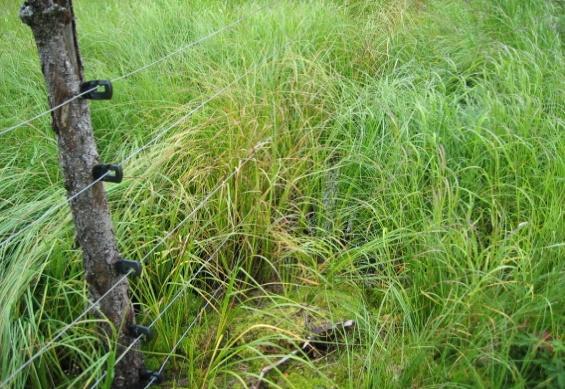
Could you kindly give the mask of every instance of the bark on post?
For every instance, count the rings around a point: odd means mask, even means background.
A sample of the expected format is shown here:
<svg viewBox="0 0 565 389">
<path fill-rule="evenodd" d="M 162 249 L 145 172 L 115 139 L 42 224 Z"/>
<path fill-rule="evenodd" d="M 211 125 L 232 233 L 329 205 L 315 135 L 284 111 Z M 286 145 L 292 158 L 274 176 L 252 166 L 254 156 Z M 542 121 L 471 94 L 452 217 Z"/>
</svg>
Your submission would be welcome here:
<svg viewBox="0 0 565 389">
<path fill-rule="evenodd" d="M 31 27 L 38 49 L 43 73 L 47 86 L 50 107 L 54 107 L 80 93 L 80 86 L 83 80 L 81 61 L 76 34 L 72 0 L 28 0 L 21 6 L 20 15 L 23 22 Z M 78 240 L 83 252 L 85 272 L 91 298 L 95 301 L 123 277 L 115 271 L 114 264 L 121 259 L 117 249 L 106 195 L 102 183 L 98 183 L 70 202 Z M 69 198 L 93 182 L 92 167 L 100 162 L 93 134 L 89 107 L 86 100 L 79 98 L 52 113 L 52 124 L 58 138 L 60 164 L 64 174 L 66 191 Z M 111 335 L 115 329 L 119 332 L 119 352 L 132 343 L 135 338 L 128 333 L 128 327 L 134 324 L 134 311 L 128 295 L 128 282 L 126 278 L 102 300 L 99 309 L 113 324 L 114 328 L 106 325 L 102 328 L 105 335 Z M 138 348 L 134 347 L 116 367 L 113 387 L 138 387 L 143 367 L 143 360 Z"/>
</svg>

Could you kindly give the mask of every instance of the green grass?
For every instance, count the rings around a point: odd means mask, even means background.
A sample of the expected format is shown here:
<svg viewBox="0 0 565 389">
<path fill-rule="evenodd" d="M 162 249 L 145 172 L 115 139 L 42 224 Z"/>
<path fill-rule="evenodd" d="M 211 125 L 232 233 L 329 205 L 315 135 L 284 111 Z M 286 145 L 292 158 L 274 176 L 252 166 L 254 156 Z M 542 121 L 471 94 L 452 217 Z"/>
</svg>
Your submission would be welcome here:
<svg viewBox="0 0 565 389">
<path fill-rule="evenodd" d="M 314 325 L 356 319 L 356 327 L 328 354 L 311 359 L 299 354 L 285 367 L 266 376 L 274 387 L 318 388 L 397 387 L 565 387 L 564 215 L 565 191 L 563 3 L 549 0 L 308 0 L 281 0 L 233 29 L 129 79 L 116 83 L 113 101 L 91 103 L 95 134 L 103 161 L 119 161 L 198 104 L 268 56 L 267 61 L 125 165 L 126 179 L 120 185 L 107 185 L 120 252 L 127 258 L 140 259 L 203 200 L 260 140 L 271 141 L 147 259 L 142 277 L 132 282 L 132 295 L 142 308 L 137 321 L 149 324 L 187 281 L 192 283 L 156 324 L 157 339 L 143 345 L 147 366 L 157 369 L 216 286 L 223 290 L 179 347 L 164 371 L 174 387 L 243 387 L 251 385 L 264 367 L 295 350 Z M 54 208 L 65 196 L 58 165 L 56 139 L 46 117 L 0 138 L 0 237 L 25 229 L 14 241 L 0 243 L 0 377 L 6 378 L 88 305 L 80 250 L 75 247 L 69 208 Z M 151 61 L 252 11 L 265 1 L 163 0 L 151 1 L 75 1 L 81 50 L 87 78 L 112 78 Z M 16 18 L 20 1 L 4 0 L 0 12 L 0 130 L 47 108 L 44 84 L 30 30 Z M 113 347 L 106 352 L 92 316 L 71 330 L 10 384 L 14 387 L 87 387 L 100 377 L 116 357 Z M 206 270 L 190 281 L 201 265 Z"/>
</svg>

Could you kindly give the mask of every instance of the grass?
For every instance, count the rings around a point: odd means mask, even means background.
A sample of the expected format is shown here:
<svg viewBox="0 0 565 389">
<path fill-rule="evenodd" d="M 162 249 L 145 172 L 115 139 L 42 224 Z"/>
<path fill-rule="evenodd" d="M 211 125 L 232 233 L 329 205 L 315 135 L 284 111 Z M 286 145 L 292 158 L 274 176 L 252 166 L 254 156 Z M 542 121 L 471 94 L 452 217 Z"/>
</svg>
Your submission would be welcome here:
<svg viewBox="0 0 565 389">
<path fill-rule="evenodd" d="M 293 352 L 316 325 L 354 319 L 357 325 L 327 354 L 310 358 L 298 353 L 288 365 L 266 376 L 272 387 L 565 387 L 564 305 L 564 113 L 563 4 L 549 0 L 378 0 L 280 1 L 231 30 L 127 80 L 115 83 L 115 99 L 91 104 L 95 132 L 103 161 L 120 161 L 164 128 L 265 58 L 271 58 L 126 164 L 126 179 L 120 185 L 107 185 L 119 247 L 125 257 L 141 259 L 228 175 L 259 141 L 270 139 L 222 188 L 148 258 L 142 277 L 132 282 L 132 296 L 140 307 L 138 322 L 150 323 L 180 290 L 185 290 L 156 323 L 156 339 L 143 345 L 147 366 L 157 369 L 190 323 L 195 323 L 164 370 L 174 387 L 243 387 L 253 385 L 262 368 Z M 82 276 L 81 252 L 73 245 L 73 225 L 65 202 L 55 137 L 45 117 L 2 137 L 0 155 L 0 376 L 7 377 L 85 308 L 89 302 Z M 77 1 L 78 34 L 87 78 L 112 78 L 149 62 L 252 11 L 264 1 L 163 0 L 142 3 L 126 0 L 99 2 Z M 16 17 L 20 1 L 6 0 L 0 12 L 0 128 L 8 127 L 46 108 L 45 90 L 31 33 Z M 88 318 L 72 329 L 9 385 L 13 387 L 87 387 L 109 369 L 117 356 L 111 342 L 96 337 L 96 319 Z M 13 232 L 21 232 L 17 239 L 5 241 Z M 200 310 L 207 299 L 214 309 Z M 220 285 L 221 296 L 209 296 Z"/>
</svg>

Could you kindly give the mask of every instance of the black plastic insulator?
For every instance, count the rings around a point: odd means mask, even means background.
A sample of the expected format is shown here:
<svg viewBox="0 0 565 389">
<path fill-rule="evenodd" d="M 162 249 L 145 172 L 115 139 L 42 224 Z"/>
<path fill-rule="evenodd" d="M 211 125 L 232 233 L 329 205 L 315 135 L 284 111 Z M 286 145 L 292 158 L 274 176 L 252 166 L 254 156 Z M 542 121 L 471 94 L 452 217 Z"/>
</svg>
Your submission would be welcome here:
<svg viewBox="0 0 565 389">
<path fill-rule="evenodd" d="M 101 181 L 119 183 L 123 180 L 123 170 L 120 164 L 98 164 L 93 167 L 92 174 L 95 180 L 101 179 Z M 113 172 L 113 174 L 108 174 L 109 172 Z"/>
<path fill-rule="evenodd" d="M 141 276 L 142 268 L 141 263 L 136 261 L 123 259 L 116 262 L 115 265 L 116 271 L 121 274 L 130 274 L 135 277 Z"/>
<path fill-rule="evenodd" d="M 111 100 L 113 93 L 112 83 L 108 80 L 91 80 L 93 81 L 82 82 L 80 89 L 81 96 L 83 99 L 98 100 Z M 104 89 L 101 91 L 98 89 L 102 87 Z"/>
<path fill-rule="evenodd" d="M 145 336 L 146 340 L 150 340 L 154 338 L 154 333 L 151 328 L 139 325 L 130 325 L 129 328 L 130 334 L 135 337 L 144 336 Z"/>
<path fill-rule="evenodd" d="M 164 382 L 165 378 L 163 374 L 156 371 L 145 370 L 141 372 L 141 378 L 144 382 L 148 382 L 151 381 L 151 384 L 160 384 Z"/>
</svg>

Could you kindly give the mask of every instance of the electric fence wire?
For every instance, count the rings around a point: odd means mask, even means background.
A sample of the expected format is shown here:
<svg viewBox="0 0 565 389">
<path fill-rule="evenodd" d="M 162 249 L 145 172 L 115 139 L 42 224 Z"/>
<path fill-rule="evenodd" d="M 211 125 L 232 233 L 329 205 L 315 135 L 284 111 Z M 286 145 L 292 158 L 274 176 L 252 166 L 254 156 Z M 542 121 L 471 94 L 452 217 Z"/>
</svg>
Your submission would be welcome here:
<svg viewBox="0 0 565 389">
<path fill-rule="evenodd" d="M 274 57 L 278 53 L 274 53 L 257 64 L 251 66 L 248 70 L 224 87 L 218 90 L 194 108 L 168 126 L 161 129 L 157 133 L 149 142 L 131 152 L 128 156 L 121 161 L 121 164 L 124 164 L 155 143 L 168 133 L 172 129 L 181 124 L 187 119 L 197 112 L 204 108 L 210 102 L 221 95 L 238 82 L 258 69 Z M 19 230 L 0 243 L 0 248 L 6 245 L 20 235 L 34 226 L 40 223 L 70 202 L 91 188 L 97 183 L 102 181 L 111 172 L 106 172 L 76 193 L 64 201 L 52 207 L 43 215 L 25 227 Z M 282 49 L 284 50 L 290 44 L 286 43 Z"/>
<path fill-rule="evenodd" d="M 191 212 L 159 241 L 140 261 L 142 265 L 154 251 L 196 214 L 211 198 L 215 194 L 226 185 L 231 178 L 238 174 L 242 167 L 248 162 L 253 159 L 256 152 L 261 149 L 271 141 L 267 140 L 255 145 L 251 152 L 251 155 L 239 161 L 238 166 L 217 185 L 213 190 L 209 192 Z M 24 369 L 47 350 L 72 327 L 80 322 L 80 320 L 96 307 L 109 293 L 123 282 L 134 270 L 130 270 L 120 278 L 117 282 L 95 301 L 88 306 L 84 311 L 71 322 L 66 325 L 48 342 L 44 345 L 31 357 L 8 377 L 0 383 L 0 387 L 6 386 L 10 382 Z"/>
<path fill-rule="evenodd" d="M 4 387 L 15 378 L 18 374 L 46 351 L 71 328 L 76 325 L 106 297 L 134 271 L 130 270 L 111 287 L 95 301 L 88 306 L 84 311 L 71 322 L 66 325 L 48 342 L 44 345 L 24 363 L 9 376 L 0 383 L 0 387 Z M 224 87 L 220 89 L 193 109 L 176 121 L 159 132 L 151 141 L 135 150 L 121 162 L 126 162 L 160 139 L 173 128 L 181 123 L 196 112 L 203 108 L 211 101 L 229 89 L 233 85 L 265 64 L 270 60 L 275 57 L 278 52 L 275 52 L 259 63 L 252 66 L 244 73 Z M 167 233 L 140 261 L 141 264 L 165 241 L 184 224 L 222 187 L 240 170 L 242 163 L 240 159 L 240 165 L 203 199 L 196 208 L 172 230 Z M 110 172 L 107 172 L 76 193 L 57 206 L 49 215 L 83 193 L 102 180 Z M 45 215 L 44 215 L 1 243 L 0 247 L 13 239 L 18 235 L 43 220 Z M 271 141 L 267 141 L 259 142 L 253 149 L 253 154 Z M 282 52 L 289 46 L 291 42 L 287 42 L 281 49 Z M 247 163 L 252 157 L 242 160 Z"/>
<path fill-rule="evenodd" d="M 221 28 L 194 41 L 182 46 L 160 58 L 156 60 L 110 80 L 112 83 L 120 81 L 130 77 L 170 58 L 211 38 L 221 33 L 234 27 L 243 21 L 255 15 L 261 11 L 267 8 L 269 4 L 267 4 L 245 15 L 243 15 L 231 23 L 226 25 Z M 36 120 L 48 114 L 57 110 L 89 93 L 97 90 L 97 86 L 89 89 L 85 90 L 55 106 L 28 119 L 0 131 L 0 137 L 16 129 L 31 123 Z"/>
<path fill-rule="evenodd" d="M 201 318 L 207 307 L 212 299 L 216 297 L 217 293 L 222 289 L 220 288 L 215 290 L 210 299 L 207 299 L 206 302 L 199 312 L 198 314 L 181 335 L 171 350 L 167 355 L 156 374 L 152 376 L 145 386 L 144 389 L 148 388 L 154 383 L 158 376 L 162 374 L 166 365 L 180 344 L 189 333 L 194 326 Z"/>
<path fill-rule="evenodd" d="M 204 268 L 216 257 L 220 250 L 229 239 L 229 235 L 218 247 L 214 252 L 198 269 L 169 302 L 159 313 L 147 327 L 151 329 L 180 296 L 184 293 Z M 125 356 L 144 336 L 140 335 L 134 339 L 118 357 L 114 363 L 114 368 Z M 104 379 L 108 375 L 106 370 L 102 375 L 90 388 L 93 389 L 97 387 Z M 198 316 L 195 319 L 189 326 L 190 329 L 197 320 Z M 214 292 L 214 296 L 221 289 L 219 288 Z M 188 334 L 188 330 L 184 332 Z M 204 305 L 207 306 L 208 302 Z M 178 346 L 175 346 L 174 350 Z"/>
</svg>

